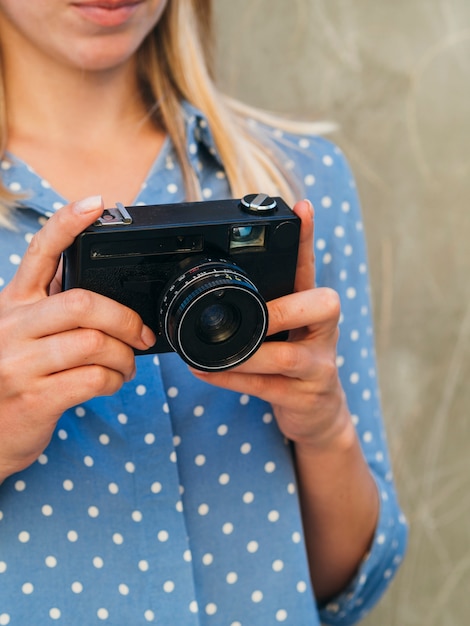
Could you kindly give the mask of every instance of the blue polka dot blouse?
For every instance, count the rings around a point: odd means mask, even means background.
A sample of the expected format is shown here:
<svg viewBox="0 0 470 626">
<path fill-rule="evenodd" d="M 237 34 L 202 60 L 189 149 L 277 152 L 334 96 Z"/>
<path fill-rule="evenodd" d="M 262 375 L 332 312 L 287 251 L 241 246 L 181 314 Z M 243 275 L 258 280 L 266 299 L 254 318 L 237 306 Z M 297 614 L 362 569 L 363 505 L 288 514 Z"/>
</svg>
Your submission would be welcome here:
<svg viewBox="0 0 470 626">
<path fill-rule="evenodd" d="M 287 166 L 295 172 L 316 209 L 316 243 L 317 283 L 338 290 L 342 304 L 338 365 L 355 424 L 381 497 L 380 519 L 371 549 L 349 587 L 325 606 L 318 606 L 310 583 L 291 450 L 278 429 L 270 406 L 254 397 L 216 389 L 194 378 L 175 353 L 138 357 L 137 377 L 111 398 L 97 398 L 64 413 L 48 447 L 32 466 L 6 480 L 0 487 L 0 626 L 57 626 L 130 625 L 192 626 L 349 625 L 359 620 L 381 596 L 401 563 L 408 531 L 394 491 L 378 394 L 367 265 L 362 223 L 354 182 L 340 149 L 320 137 L 296 137 L 265 129 L 284 151 Z M 0 229 L 0 290 L 12 277 L 33 234 L 66 201 L 24 163 L 8 154 L 1 164 L 2 179 L 12 191 L 31 191 L 31 199 L 13 214 L 15 230 Z M 199 178 L 204 198 L 230 197 L 230 191 L 205 118 L 191 106 L 185 105 L 188 155 Z M 176 203 L 184 199 L 182 177 L 171 145 L 167 141 L 143 186 L 135 204 Z"/>
</svg>

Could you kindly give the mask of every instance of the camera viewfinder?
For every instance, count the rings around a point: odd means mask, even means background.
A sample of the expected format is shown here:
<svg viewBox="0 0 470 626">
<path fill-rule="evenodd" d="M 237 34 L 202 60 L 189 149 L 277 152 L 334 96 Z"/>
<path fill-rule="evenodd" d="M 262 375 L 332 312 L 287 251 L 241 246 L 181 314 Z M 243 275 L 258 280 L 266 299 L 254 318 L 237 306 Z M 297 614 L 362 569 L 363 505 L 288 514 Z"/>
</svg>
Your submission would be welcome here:
<svg viewBox="0 0 470 626">
<path fill-rule="evenodd" d="M 265 244 L 266 230 L 266 226 L 254 225 L 242 225 L 238 226 L 232 226 L 230 233 L 230 240 L 229 247 L 231 251 L 246 248 L 264 248 Z"/>
</svg>

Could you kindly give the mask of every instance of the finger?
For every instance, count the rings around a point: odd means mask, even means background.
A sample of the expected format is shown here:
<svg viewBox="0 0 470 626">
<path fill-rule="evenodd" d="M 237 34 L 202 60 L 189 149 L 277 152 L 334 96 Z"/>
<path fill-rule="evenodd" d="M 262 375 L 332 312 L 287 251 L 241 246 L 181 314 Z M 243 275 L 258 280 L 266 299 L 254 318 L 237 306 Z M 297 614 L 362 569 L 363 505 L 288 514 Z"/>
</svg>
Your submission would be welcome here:
<svg viewBox="0 0 470 626">
<path fill-rule="evenodd" d="M 327 382 L 330 378 L 335 378 L 337 373 L 336 356 L 337 330 L 333 329 L 328 340 L 308 335 L 303 339 L 296 341 L 267 341 L 246 361 L 227 371 L 231 373 L 235 372 L 242 374 L 269 376 L 273 375 L 302 380 L 309 380 L 320 379 Z"/>
<path fill-rule="evenodd" d="M 129 381 L 133 377 L 135 369 L 135 359 L 133 350 L 128 345 L 94 329 L 78 329 L 54 335 L 35 341 L 29 355 L 29 370 L 34 369 L 35 375 L 45 376 L 87 365 L 99 365 L 107 369 L 113 370 L 121 374 L 125 381 Z M 43 357 L 47 354 L 47 360 Z"/>
<path fill-rule="evenodd" d="M 336 331 L 340 315 L 340 301 L 337 292 L 329 288 L 318 288 L 297 292 L 268 302 L 269 320 L 268 335 L 275 334 L 279 332 L 293 330 L 301 328 L 308 328 L 310 332 L 327 337 Z"/>
<path fill-rule="evenodd" d="M 243 373 L 239 373 L 238 370 L 231 370 L 214 373 L 209 373 L 192 370 L 193 374 L 198 378 L 214 386 L 255 397 L 270 403 L 274 406 L 301 406 L 304 398 L 302 391 L 302 382 L 276 375 L 253 374 L 248 376 Z"/>
<path fill-rule="evenodd" d="M 226 371 L 229 376 L 235 373 L 266 376 L 267 375 L 285 376 L 291 378 L 306 379 L 314 366 L 311 352 L 306 346 L 291 342 L 265 342 L 248 360 L 232 369 Z M 221 372 L 215 372 L 214 376 L 222 378 L 223 371 Z"/>
<path fill-rule="evenodd" d="M 41 230 L 34 235 L 19 267 L 15 277 L 11 283 L 10 294 L 23 301 L 33 301 L 48 294 L 50 284 L 56 273 L 61 253 L 69 246 L 80 233 L 97 219 L 103 210 L 103 202 L 101 196 L 94 196 L 68 205 L 62 208 L 51 217 Z"/>
<path fill-rule="evenodd" d="M 63 264 L 63 257 L 61 256 L 55 275 L 49 286 L 49 295 L 53 295 L 62 292 L 62 286 Z"/>
<path fill-rule="evenodd" d="M 116 393 L 121 388 L 125 381 L 123 375 L 118 371 L 97 365 L 90 365 L 60 372 L 43 378 L 37 389 L 37 397 L 41 399 L 42 413 L 57 418 L 69 408 L 83 403 L 98 396 L 110 396 Z"/>
<path fill-rule="evenodd" d="M 314 212 L 313 207 L 309 200 L 304 200 L 295 204 L 293 209 L 296 214 L 301 220 L 301 225 L 299 247 L 295 285 L 295 291 L 301 291 L 315 287 L 315 270 L 314 247 L 313 243 L 314 235 Z"/>
<path fill-rule="evenodd" d="M 139 315 L 131 309 L 107 297 L 87 290 L 73 289 L 43 299 L 31 306 L 21 307 L 15 311 L 15 325 L 10 331 L 19 337 L 27 337 L 33 340 L 80 328 L 94 329 L 141 350 L 146 350 L 155 343 L 155 336 L 151 329 L 144 325 Z"/>
</svg>

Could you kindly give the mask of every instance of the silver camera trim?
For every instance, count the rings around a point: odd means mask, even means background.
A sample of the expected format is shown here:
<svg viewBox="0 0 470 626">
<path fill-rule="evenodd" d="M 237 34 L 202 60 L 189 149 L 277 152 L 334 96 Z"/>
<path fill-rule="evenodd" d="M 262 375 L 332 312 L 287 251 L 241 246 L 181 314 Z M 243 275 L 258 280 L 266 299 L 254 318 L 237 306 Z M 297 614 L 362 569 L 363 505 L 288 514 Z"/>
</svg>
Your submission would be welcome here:
<svg viewBox="0 0 470 626">
<path fill-rule="evenodd" d="M 122 203 L 117 202 L 115 208 L 105 209 L 102 215 L 94 224 L 96 226 L 106 226 L 106 227 L 118 225 L 125 225 L 132 224 L 133 221 L 131 216 Z"/>
</svg>

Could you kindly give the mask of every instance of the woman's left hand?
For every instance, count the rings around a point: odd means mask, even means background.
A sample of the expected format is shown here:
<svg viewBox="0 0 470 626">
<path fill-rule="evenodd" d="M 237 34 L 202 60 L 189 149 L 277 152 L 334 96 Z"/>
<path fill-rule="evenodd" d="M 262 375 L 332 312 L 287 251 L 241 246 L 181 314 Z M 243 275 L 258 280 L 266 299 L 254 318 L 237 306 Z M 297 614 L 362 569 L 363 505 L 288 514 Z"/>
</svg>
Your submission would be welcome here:
<svg viewBox="0 0 470 626">
<path fill-rule="evenodd" d="M 272 405 L 279 426 L 284 435 L 294 443 L 296 469 L 311 579 L 318 601 L 325 601 L 343 590 L 355 574 L 360 563 L 370 546 L 377 523 L 379 507 L 376 485 L 362 452 L 341 385 L 336 364 L 336 347 L 339 334 L 340 303 L 338 294 L 329 288 L 315 288 L 315 268 L 313 248 L 313 210 L 308 200 L 295 204 L 294 210 L 302 220 L 300 245 L 294 293 L 269 302 L 269 334 L 289 330 L 289 340 L 285 342 L 265 342 L 249 360 L 232 370 L 206 374 L 194 371 L 195 375 L 215 385 L 264 399 Z"/>
<path fill-rule="evenodd" d="M 215 373 L 203 373 L 192 369 L 196 376 L 214 385 L 261 398 L 272 405 L 280 428 L 285 436 L 299 446 L 309 448 L 322 447 L 351 423 L 344 395 L 339 379 L 336 363 L 336 348 L 339 332 L 340 303 L 338 294 L 330 288 L 315 288 L 315 265 L 313 247 L 313 209 L 310 202 L 304 200 L 295 204 L 294 211 L 302 220 L 298 261 L 294 293 L 269 302 L 269 334 L 290 330 L 289 340 L 285 342 L 267 341 L 249 360 L 233 369 Z"/>
</svg>

